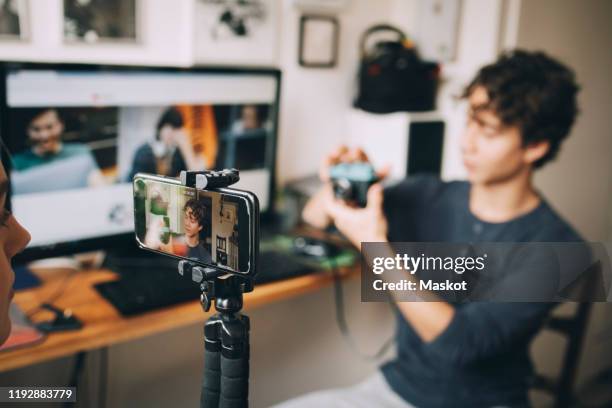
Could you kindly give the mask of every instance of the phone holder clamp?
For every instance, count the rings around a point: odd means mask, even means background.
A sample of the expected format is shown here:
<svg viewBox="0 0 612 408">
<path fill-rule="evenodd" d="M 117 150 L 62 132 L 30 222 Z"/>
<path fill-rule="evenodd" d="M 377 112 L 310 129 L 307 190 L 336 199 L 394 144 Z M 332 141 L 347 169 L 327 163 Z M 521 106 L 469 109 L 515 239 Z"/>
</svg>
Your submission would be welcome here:
<svg viewBox="0 0 612 408">
<path fill-rule="evenodd" d="M 204 370 L 202 383 L 200 407 L 212 407 L 231 408 L 248 406 L 248 396 L 250 345 L 249 337 L 250 325 L 249 317 L 240 313 L 243 306 L 243 294 L 253 290 L 252 280 L 211 267 L 202 267 L 185 260 L 181 260 L 178 267 L 179 273 L 185 278 L 189 278 L 201 288 L 200 302 L 204 311 L 208 312 L 214 300 L 216 313 L 208 318 L 204 326 Z"/>
</svg>

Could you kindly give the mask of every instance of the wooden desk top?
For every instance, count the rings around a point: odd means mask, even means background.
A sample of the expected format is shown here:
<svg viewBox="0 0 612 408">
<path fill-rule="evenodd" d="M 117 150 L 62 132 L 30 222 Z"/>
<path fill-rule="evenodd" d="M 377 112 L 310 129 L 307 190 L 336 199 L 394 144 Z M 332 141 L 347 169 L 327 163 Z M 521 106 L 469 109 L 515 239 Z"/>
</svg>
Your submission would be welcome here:
<svg viewBox="0 0 612 408">
<path fill-rule="evenodd" d="M 69 308 L 85 323 L 82 330 L 50 334 L 41 344 L 10 351 L 0 352 L 0 372 L 18 368 L 85 351 L 103 347 L 144 337 L 150 335 L 205 321 L 214 311 L 214 306 L 209 313 L 204 313 L 198 301 L 191 301 L 127 318 L 123 317 L 93 288 L 92 284 L 115 279 L 116 274 L 108 270 L 90 270 L 80 271 L 69 277 L 69 270 L 35 270 L 36 274 L 42 279 L 44 284 L 35 288 L 16 292 L 15 302 L 27 313 L 54 294 L 61 286 L 67 284 L 64 292 L 53 304 L 61 308 Z M 244 295 L 244 310 L 258 306 L 312 292 L 331 283 L 333 279 L 330 273 L 323 272 L 257 286 L 254 291 Z M 32 320 L 39 321 L 51 318 L 50 312 L 42 311 L 34 316 Z M 341 274 L 345 277 L 356 275 L 357 267 L 341 269 Z"/>
</svg>

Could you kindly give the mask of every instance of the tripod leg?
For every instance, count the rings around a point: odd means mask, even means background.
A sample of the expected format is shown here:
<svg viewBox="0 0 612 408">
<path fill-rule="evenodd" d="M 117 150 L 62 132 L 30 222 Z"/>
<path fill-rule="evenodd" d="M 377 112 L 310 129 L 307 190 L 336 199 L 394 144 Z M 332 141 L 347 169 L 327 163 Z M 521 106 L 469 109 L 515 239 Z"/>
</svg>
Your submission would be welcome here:
<svg viewBox="0 0 612 408">
<path fill-rule="evenodd" d="M 217 315 L 210 317 L 204 327 L 205 348 L 204 361 L 204 368 L 201 393 L 200 408 L 207 408 L 219 406 L 219 401 L 221 385 L 221 343 L 219 335 L 219 329 L 221 321 Z"/>
<path fill-rule="evenodd" d="M 221 390 L 219 404 L 219 408 L 241 408 L 248 407 L 249 366 L 250 350 L 249 334 L 250 328 L 248 316 L 241 315 L 229 325 L 230 329 L 225 332 L 231 335 L 222 338 L 221 367 Z"/>
</svg>

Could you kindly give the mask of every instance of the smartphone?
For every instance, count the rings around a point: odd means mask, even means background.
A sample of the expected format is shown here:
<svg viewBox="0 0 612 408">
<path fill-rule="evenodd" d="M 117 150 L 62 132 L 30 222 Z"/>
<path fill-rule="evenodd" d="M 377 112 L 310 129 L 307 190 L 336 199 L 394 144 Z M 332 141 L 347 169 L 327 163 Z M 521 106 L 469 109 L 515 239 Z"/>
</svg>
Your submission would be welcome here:
<svg viewBox="0 0 612 408">
<path fill-rule="evenodd" d="M 162 176 L 139 173 L 133 178 L 135 235 L 138 245 L 142 248 L 179 259 L 186 259 L 203 266 L 212 266 L 231 273 L 253 276 L 256 268 L 259 244 L 259 204 L 256 196 L 250 192 L 228 188 L 218 188 L 211 190 L 200 190 L 182 185 L 178 179 Z"/>
</svg>

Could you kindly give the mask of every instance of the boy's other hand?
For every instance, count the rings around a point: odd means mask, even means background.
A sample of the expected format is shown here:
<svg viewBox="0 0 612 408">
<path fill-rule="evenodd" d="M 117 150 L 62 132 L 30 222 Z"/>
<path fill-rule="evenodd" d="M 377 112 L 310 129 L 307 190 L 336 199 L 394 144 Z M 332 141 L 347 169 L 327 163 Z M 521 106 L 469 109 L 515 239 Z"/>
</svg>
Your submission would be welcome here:
<svg viewBox="0 0 612 408">
<path fill-rule="evenodd" d="M 383 211 L 383 189 L 381 183 L 375 183 L 368 189 L 367 204 L 366 208 L 357 208 L 351 207 L 341 200 L 335 199 L 328 203 L 327 212 L 337 228 L 344 234 L 349 241 L 359 249 L 362 242 L 387 242 L 388 223 Z"/>
</svg>

